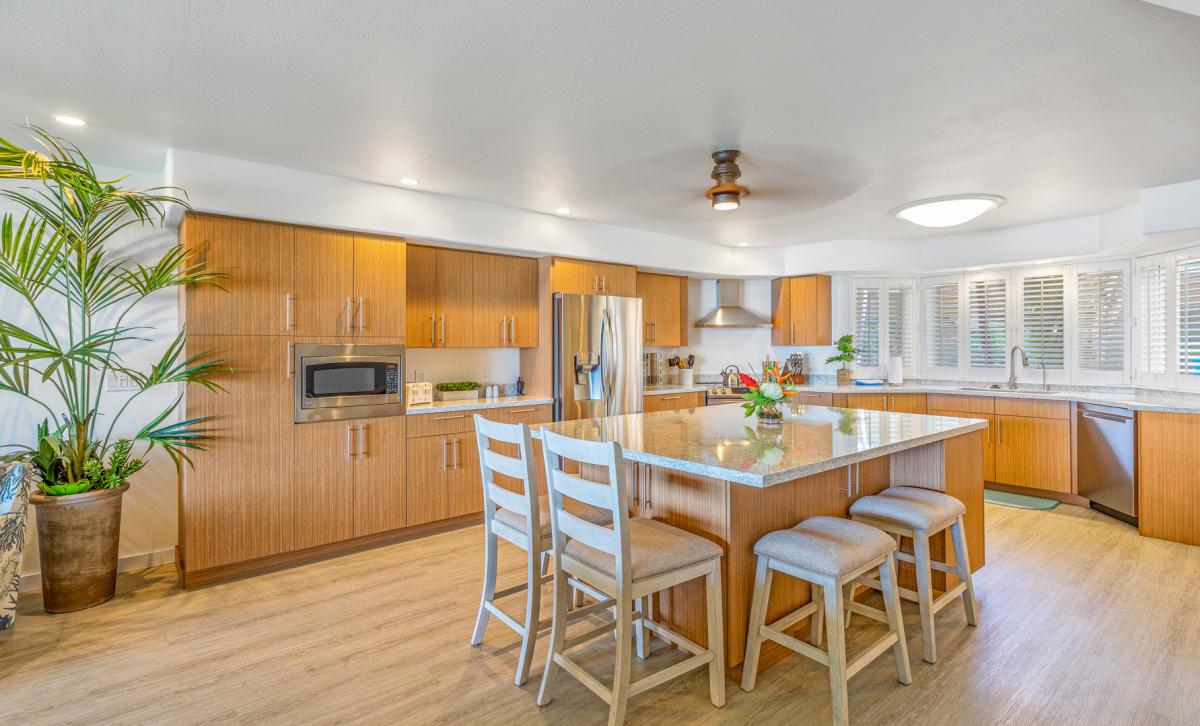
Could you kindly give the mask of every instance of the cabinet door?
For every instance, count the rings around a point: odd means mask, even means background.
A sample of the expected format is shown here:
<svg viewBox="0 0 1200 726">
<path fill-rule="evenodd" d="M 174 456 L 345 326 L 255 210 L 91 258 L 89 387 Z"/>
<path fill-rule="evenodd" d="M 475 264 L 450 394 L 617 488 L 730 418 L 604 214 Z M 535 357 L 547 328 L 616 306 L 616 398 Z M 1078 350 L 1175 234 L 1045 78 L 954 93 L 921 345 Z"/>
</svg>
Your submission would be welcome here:
<svg viewBox="0 0 1200 726">
<path fill-rule="evenodd" d="M 510 311 L 513 321 L 510 327 L 510 344 L 522 348 L 536 348 L 539 343 L 539 296 L 538 263 L 535 258 L 509 258 L 508 278 L 511 292 Z"/>
<path fill-rule="evenodd" d="M 984 447 L 984 481 L 996 481 L 996 458 L 995 441 L 996 425 L 995 416 L 991 414 L 972 412 L 956 411 L 941 409 L 928 409 L 928 415 L 987 420 L 989 425 Z"/>
<path fill-rule="evenodd" d="M 680 335 L 681 321 L 680 278 L 672 276 L 641 274 L 638 278 L 646 277 L 648 281 L 639 284 L 646 290 L 650 301 L 648 326 L 650 344 L 663 347 L 676 347 L 682 344 Z M 644 313 L 647 308 L 644 302 Z"/>
<path fill-rule="evenodd" d="M 451 474 L 450 453 L 450 437 L 431 436 L 407 439 L 407 525 L 411 526 L 446 519 L 448 515 L 448 491 Z"/>
<path fill-rule="evenodd" d="M 475 256 L 474 265 L 475 325 L 474 338 L 478 347 L 537 347 L 538 301 L 537 263 L 535 259 L 501 255 L 480 254 Z"/>
<path fill-rule="evenodd" d="M 1141 535 L 1200 546 L 1200 478 L 1194 460 L 1196 443 L 1200 438 L 1200 415 L 1140 411 L 1137 415 L 1138 518 Z"/>
<path fill-rule="evenodd" d="M 353 335 L 353 303 L 354 237 L 350 234 L 310 228 L 296 227 L 295 232 L 295 247 L 296 251 L 294 305 L 294 329 L 298 335 Z"/>
<path fill-rule="evenodd" d="M 404 339 L 406 333 L 406 279 L 407 245 L 400 239 L 369 236 L 354 236 L 354 265 L 355 327 L 358 335 L 369 337 L 388 337 Z"/>
<path fill-rule="evenodd" d="M 621 265 L 600 263 L 595 266 L 600 275 L 600 292 L 607 295 L 633 297 L 637 296 L 636 268 L 628 265 Z"/>
<path fill-rule="evenodd" d="M 438 347 L 484 347 L 476 342 L 476 323 L 474 266 L 476 258 L 485 256 L 460 250 L 438 249 L 436 269 Z"/>
<path fill-rule="evenodd" d="M 354 464 L 357 448 L 357 421 L 332 421 L 296 425 L 295 442 L 296 471 L 301 472 L 304 479 L 294 487 L 296 498 L 296 548 L 301 549 L 349 539 L 353 534 L 353 494 Z"/>
<path fill-rule="evenodd" d="M 436 329 L 436 321 L 438 300 L 437 289 L 437 273 L 438 253 L 436 249 L 423 246 L 407 245 L 405 274 L 406 284 L 406 345 L 410 348 L 433 348 L 437 342 Z"/>
<path fill-rule="evenodd" d="M 789 404 L 812 405 L 833 406 L 833 394 L 827 393 L 814 393 L 802 392 L 792 395 L 786 399 Z"/>
<path fill-rule="evenodd" d="M 856 409 L 883 411 L 888 410 L 888 395 L 880 393 L 857 393 L 853 394 L 846 394 L 846 407 Z"/>
<path fill-rule="evenodd" d="M 553 263 L 552 274 L 552 292 L 578 294 L 600 294 L 600 272 L 598 266 L 585 261 L 563 258 L 556 258 Z"/>
<path fill-rule="evenodd" d="M 789 346 L 794 344 L 794 330 L 791 314 L 791 297 L 792 287 L 790 278 L 777 278 L 772 281 L 772 345 L 781 346 Z"/>
<path fill-rule="evenodd" d="M 831 345 L 831 304 L 830 277 L 823 275 L 810 275 L 791 279 L 790 306 L 793 346 Z"/>
<path fill-rule="evenodd" d="M 406 419 L 402 415 L 358 421 L 362 431 L 355 463 L 353 535 L 357 537 L 399 529 L 406 526 L 406 478 L 407 460 Z"/>
<path fill-rule="evenodd" d="M 927 412 L 926 395 L 922 393 L 900 393 L 889 395 L 889 403 L 888 410 L 901 413 L 924 414 Z"/>
<path fill-rule="evenodd" d="M 649 346 L 654 344 L 652 333 L 654 316 L 656 312 L 654 296 L 657 291 L 655 281 L 658 276 L 639 272 L 636 277 L 636 287 L 637 297 L 642 300 L 643 312 L 643 344 Z"/>
<path fill-rule="evenodd" d="M 1070 461 L 1070 420 L 1048 419 L 1001 415 L 997 415 L 996 481 L 1005 484 L 1061 492 L 1071 492 Z"/>
<path fill-rule="evenodd" d="M 448 517 L 455 517 L 483 512 L 483 495 L 476 436 L 472 433 L 450 436 L 451 460 L 451 473 L 448 494 Z"/>
<path fill-rule="evenodd" d="M 180 538 L 186 570 L 196 571 L 290 551 L 295 548 L 295 496 L 298 488 L 310 482 L 296 482 L 293 449 L 294 426 L 292 422 L 293 380 L 289 364 L 292 342 L 290 338 L 259 336 L 190 336 L 186 342 L 189 357 L 209 350 L 226 362 L 233 372 L 219 379 L 227 394 L 195 386 L 187 392 L 186 417 L 214 416 L 212 439 L 205 443 L 206 450 L 189 453 L 194 466 L 184 468 L 180 496 Z"/>
<path fill-rule="evenodd" d="M 187 213 L 180 230 L 181 243 L 211 269 L 229 275 L 220 282 L 222 290 L 208 285 L 186 289 L 186 322 L 189 333 L 195 335 L 289 335 L 288 320 L 289 295 L 293 292 L 294 274 L 294 236 L 292 226 Z"/>
</svg>

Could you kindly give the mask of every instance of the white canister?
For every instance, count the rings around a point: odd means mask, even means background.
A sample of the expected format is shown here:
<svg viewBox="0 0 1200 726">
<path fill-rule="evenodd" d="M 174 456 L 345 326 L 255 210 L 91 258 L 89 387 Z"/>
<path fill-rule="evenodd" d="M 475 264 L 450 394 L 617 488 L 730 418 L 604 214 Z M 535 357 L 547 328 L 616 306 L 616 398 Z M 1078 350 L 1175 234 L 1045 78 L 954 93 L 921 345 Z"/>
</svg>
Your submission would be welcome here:
<svg viewBox="0 0 1200 726">
<path fill-rule="evenodd" d="M 898 356 L 889 357 L 887 375 L 887 383 L 893 385 L 901 385 L 904 381 L 904 366 L 902 357 Z"/>
<path fill-rule="evenodd" d="M 692 386 L 694 382 L 694 375 L 693 377 L 694 370 L 689 368 L 690 369 L 679 369 L 679 384 L 682 386 Z"/>
</svg>

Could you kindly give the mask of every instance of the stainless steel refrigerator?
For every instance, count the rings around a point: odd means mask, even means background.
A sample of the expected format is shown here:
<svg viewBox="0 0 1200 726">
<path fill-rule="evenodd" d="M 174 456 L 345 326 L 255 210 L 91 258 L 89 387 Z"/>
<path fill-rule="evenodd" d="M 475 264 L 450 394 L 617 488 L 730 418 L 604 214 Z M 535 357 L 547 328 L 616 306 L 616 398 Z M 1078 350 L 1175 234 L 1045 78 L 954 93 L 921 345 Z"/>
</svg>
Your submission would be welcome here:
<svg viewBox="0 0 1200 726">
<path fill-rule="evenodd" d="M 569 420 L 617 415 L 641 412 L 643 391 L 642 363 L 643 315 L 641 299 L 626 297 L 559 293 L 554 295 L 553 376 L 555 420 Z"/>
</svg>

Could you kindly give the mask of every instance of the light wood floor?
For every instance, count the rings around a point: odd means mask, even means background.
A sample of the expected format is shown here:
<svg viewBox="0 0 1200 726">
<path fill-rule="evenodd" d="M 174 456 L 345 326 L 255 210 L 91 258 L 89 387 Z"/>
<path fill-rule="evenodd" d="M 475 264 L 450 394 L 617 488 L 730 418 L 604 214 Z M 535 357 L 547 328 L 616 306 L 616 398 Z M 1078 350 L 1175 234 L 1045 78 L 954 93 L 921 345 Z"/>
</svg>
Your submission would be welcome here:
<svg viewBox="0 0 1200 726">
<path fill-rule="evenodd" d="M 15 629 L 0 639 L 0 722 L 15 724 L 86 723 L 283 723 L 560 723 L 575 726 L 604 722 L 607 707 L 570 677 L 559 676 L 556 701 L 541 711 L 533 703 L 546 645 L 539 641 L 534 675 L 523 690 L 511 685 L 518 638 L 493 621 L 482 649 L 468 646 L 482 571 L 482 532 L 478 527 L 185 594 L 178 589 L 170 566 L 121 576 L 118 599 L 89 612 L 54 616 L 42 614 L 37 593 L 22 597 Z M 941 660 L 935 667 L 921 662 L 915 606 L 905 604 L 914 680 L 907 688 L 896 683 L 890 656 L 879 659 L 850 682 L 850 709 L 856 724 L 1196 724 L 1200 718 L 1200 548 L 1140 538 L 1133 529 L 1084 509 L 1064 505 L 1048 513 L 988 506 L 988 564 L 976 577 L 982 625 L 966 628 L 961 607 L 952 605 L 937 618 Z M 830 717 L 826 674 L 817 664 L 794 657 L 763 674 L 750 695 L 728 682 L 729 704 L 719 711 L 709 705 L 705 672 L 695 673 L 631 700 L 628 723 L 826 724 Z M 588 645 L 584 663 L 599 676 L 610 669 L 614 642 L 606 637 Z M 502 551 L 502 586 L 516 578 L 520 565 L 514 550 Z M 659 666 L 682 657 L 659 644 L 648 665 Z M 864 642 L 875 626 L 856 618 L 851 643 Z"/>
</svg>

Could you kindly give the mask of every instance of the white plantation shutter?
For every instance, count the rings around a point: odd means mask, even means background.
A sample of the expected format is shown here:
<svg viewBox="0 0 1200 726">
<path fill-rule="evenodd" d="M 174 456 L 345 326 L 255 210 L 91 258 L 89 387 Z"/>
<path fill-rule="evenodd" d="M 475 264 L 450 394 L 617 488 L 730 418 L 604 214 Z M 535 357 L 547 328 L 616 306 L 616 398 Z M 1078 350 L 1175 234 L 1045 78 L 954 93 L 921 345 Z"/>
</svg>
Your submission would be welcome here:
<svg viewBox="0 0 1200 726">
<path fill-rule="evenodd" d="M 915 326 L 914 303 L 915 293 L 911 283 L 889 283 L 887 291 L 887 344 L 889 357 L 901 356 L 905 368 L 911 368 L 913 364 L 913 357 Z"/>
<path fill-rule="evenodd" d="M 1176 268 L 1176 290 L 1178 362 L 1178 374 L 1182 377 L 1193 377 L 1200 376 L 1200 259 L 1186 259 L 1180 261 Z"/>
<path fill-rule="evenodd" d="M 959 354 L 961 335 L 960 302 L 960 282 L 956 280 L 933 281 L 926 284 L 924 292 L 925 317 L 924 322 L 924 346 L 926 367 L 932 369 L 958 369 L 960 364 Z"/>
<path fill-rule="evenodd" d="M 1170 372 L 1169 368 L 1168 292 L 1168 268 L 1164 262 L 1152 262 L 1140 268 L 1138 285 L 1139 353 L 1139 375 L 1164 376 Z"/>
<path fill-rule="evenodd" d="M 1022 332 L 1022 345 L 1028 357 L 1031 368 L 1045 368 L 1049 370 L 1063 370 L 1065 366 L 1065 291 L 1066 275 L 1061 272 L 1044 272 L 1034 271 L 1025 274 L 1021 281 L 1020 299 Z"/>
<path fill-rule="evenodd" d="M 1075 267 L 1075 303 L 1074 307 L 1075 355 L 1075 368 L 1080 382 L 1101 382 L 1106 374 L 1112 382 L 1123 383 L 1125 374 L 1127 320 L 1126 305 L 1127 269 L 1123 262 L 1115 265 L 1092 270 L 1092 266 Z"/>
<path fill-rule="evenodd" d="M 969 364 L 972 369 L 1006 369 L 1008 348 L 1007 337 L 1008 316 L 1007 293 L 1008 280 L 1004 277 L 991 276 L 967 281 L 967 309 L 968 319 L 967 336 Z"/>
<path fill-rule="evenodd" d="M 857 365 L 866 368 L 877 368 L 881 365 L 880 356 L 880 335 L 881 317 L 880 289 L 878 285 L 856 284 L 855 288 L 854 317 L 854 343 L 857 350 Z"/>
</svg>

